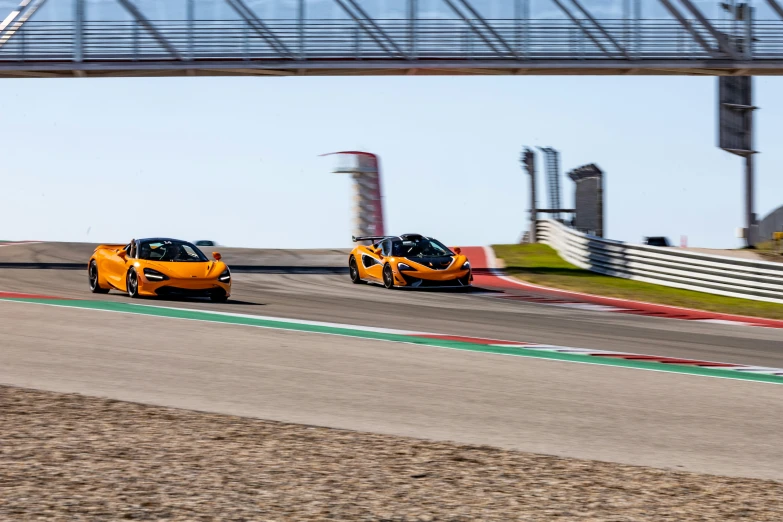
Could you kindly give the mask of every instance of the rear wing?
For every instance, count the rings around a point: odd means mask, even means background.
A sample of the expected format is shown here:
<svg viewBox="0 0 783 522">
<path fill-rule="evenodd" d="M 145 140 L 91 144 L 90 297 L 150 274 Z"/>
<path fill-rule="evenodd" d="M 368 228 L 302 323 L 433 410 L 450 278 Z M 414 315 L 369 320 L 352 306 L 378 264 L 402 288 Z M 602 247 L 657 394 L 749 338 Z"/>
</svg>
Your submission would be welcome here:
<svg viewBox="0 0 783 522">
<path fill-rule="evenodd" d="M 352 241 L 354 242 L 365 241 L 372 241 L 381 240 L 392 237 L 396 237 L 394 236 L 362 236 L 356 237 L 358 236 L 352 236 Z"/>
</svg>

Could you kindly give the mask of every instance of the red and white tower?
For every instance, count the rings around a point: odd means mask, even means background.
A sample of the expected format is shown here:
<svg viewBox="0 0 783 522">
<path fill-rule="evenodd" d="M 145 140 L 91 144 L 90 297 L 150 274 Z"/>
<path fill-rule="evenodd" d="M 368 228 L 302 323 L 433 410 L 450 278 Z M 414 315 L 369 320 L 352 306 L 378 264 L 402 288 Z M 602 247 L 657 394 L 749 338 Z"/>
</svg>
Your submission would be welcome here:
<svg viewBox="0 0 783 522">
<path fill-rule="evenodd" d="M 354 236 L 381 236 L 385 234 L 383 207 L 381 188 L 379 161 L 377 156 L 371 153 L 355 151 L 343 151 L 326 155 L 339 155 L 338 165 L 333 169 L 332 173 L 349 174 L 353 177 L 355 193 L 354 199 L 355 203 L 354 210 Z"/>
</svg>

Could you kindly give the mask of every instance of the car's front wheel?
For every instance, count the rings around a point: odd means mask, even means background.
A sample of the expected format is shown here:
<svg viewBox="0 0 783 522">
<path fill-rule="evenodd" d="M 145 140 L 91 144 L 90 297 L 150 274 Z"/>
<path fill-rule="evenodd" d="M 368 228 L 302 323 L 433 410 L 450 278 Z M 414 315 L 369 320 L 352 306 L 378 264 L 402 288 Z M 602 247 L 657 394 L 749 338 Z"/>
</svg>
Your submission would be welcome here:
<svg viewBox="0 0 783 522">
<path fill-rule="evenodd" d="M 139 287 L 138 276 L 134 268 L 128 271 L 126 279 L 126 286 L 128 294 L 131 298 L 139 298 Z"/>
<path fill-rule="evenodd" d="M 102 288 L 100 285 L 97 264 L 94 260 L 90 262 L 88 269 L 88 274 L 89 286 L 92 293 L 105 294 L 109 292 L 109 289 Z"/>
<path fill-rule="evenodd" d="M 383 280 L 384 286 L 388 289 L 394 288 L 394 279 L 392 270 L 391 266 L 387 264 L 384 268 L 383 273 Z"/>
<path fill-rule="evenodd" d="M 349 270 L 351 282 L 355 284 L 359 284 L 363 282 L 360 277 L 359 270 L 356 261 L 356 259 L 352 257 L 349 263 Z"/>
</svg>

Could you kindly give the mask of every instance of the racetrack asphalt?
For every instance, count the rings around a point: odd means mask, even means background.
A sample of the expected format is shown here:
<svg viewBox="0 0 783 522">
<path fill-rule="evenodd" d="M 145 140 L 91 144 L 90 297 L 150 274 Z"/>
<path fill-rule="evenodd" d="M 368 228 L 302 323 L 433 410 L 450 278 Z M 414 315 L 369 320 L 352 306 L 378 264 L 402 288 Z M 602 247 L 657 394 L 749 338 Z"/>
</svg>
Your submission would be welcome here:
<svg viewBox="0 0 783 522">
<path fill-rule="evenodd" d="M 498 356 L 372 341 L 155 318 L 0 302 L 1 383 L 287 421 L 504 447 L 551 454 L 715 473 L 783 480 L 783 455 L 779 450 L 783 413 L 783 386 Z M 233 299 L 224 305 L 193 301 L 153 302 L 160 305 L 541 343 L 783 368 L 783 332 L 776 330 L 603 313 L 494 299 L 492 291 L 452 292 L 390 291 L 370 285 L 352 285 L 346 275 L 312 274 L 236 274 Z M 0 270 L 0 290 L 75 298 L 130 302 L 124 294 L 90 295 L 84 270 Z M 343 251 L 286 252 L 242 250 L 233 255 L 245 264 L 302 264 L 339 266 Z M 73 260 L 92 249 L 88 246 L 44 243 L 0 248 L 0 260 Z M 230 264 L 231 249 L 220 249 Z"/>
</svg>

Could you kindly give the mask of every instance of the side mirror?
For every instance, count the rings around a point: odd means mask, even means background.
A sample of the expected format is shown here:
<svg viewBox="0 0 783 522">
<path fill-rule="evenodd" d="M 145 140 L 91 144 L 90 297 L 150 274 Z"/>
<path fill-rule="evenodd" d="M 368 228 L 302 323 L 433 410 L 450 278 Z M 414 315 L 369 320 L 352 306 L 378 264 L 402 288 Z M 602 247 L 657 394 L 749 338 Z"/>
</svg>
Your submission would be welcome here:
<svg viewBox="0 0 783 522">
<path fill-rule="evenodd" d="M 220 261 L 222 258 L 221 254 L 217 252 L 213 252 L 212 254 L 214 258 L 216 261 Z"/>
<path fill-rule="evenodd" d="M 117 253 L 118 257 L 119 257 L 123 260 L 126 260 L 128 255 L 127 251 L 123 250 L 119 250 Z"/>
<path fill-rule="evenodd" d="M 461 255 L 462 251 L 460 247 L 454 247 L 453 249 L 455 253 L 459 255 L 460 253 Z"/>
</svg>

